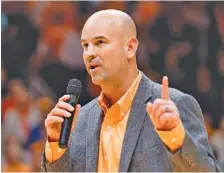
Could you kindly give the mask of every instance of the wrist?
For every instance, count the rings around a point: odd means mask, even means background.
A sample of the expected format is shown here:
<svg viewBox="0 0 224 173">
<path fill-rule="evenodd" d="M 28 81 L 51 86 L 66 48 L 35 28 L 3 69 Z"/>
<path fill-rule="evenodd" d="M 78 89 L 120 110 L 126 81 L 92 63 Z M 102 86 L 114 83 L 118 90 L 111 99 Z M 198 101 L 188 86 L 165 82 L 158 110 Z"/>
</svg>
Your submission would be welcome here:
<svg viewBox="0 0 224 173">
<path fill-rule="evenodd" d="M 47 137 L 48 142 L 58 142 L 60 140 L 52 138 L 48 136 Z"/>
</svg>

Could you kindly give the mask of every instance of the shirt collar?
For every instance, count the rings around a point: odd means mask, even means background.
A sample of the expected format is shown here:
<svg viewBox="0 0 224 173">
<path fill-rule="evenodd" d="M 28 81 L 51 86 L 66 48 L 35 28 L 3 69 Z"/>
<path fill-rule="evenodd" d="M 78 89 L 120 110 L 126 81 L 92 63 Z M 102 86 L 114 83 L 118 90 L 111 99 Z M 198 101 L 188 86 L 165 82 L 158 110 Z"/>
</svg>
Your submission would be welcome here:
<svg viewBox="0 0 224 173">
<path fill-rule="evenodd" d="M 126 115 L 128 111 L 129 111 L 133 100 L 135 95 L 141 79 L 142 77 L 142 75 L 139 71 L 138 74 L 135 80 L 132 84 L 131 86 L 126 92 L 115 104 L 115 105 L 117 104 L 118 105 L 120 109 L 120 113 Z M 101 93 L 98 100 L 98 104 L 104 112 L 105 115 L 108 112 L 109 108 L 109 102 L 105 95 L 104 95 L 102 91 Z"/>
</svg>

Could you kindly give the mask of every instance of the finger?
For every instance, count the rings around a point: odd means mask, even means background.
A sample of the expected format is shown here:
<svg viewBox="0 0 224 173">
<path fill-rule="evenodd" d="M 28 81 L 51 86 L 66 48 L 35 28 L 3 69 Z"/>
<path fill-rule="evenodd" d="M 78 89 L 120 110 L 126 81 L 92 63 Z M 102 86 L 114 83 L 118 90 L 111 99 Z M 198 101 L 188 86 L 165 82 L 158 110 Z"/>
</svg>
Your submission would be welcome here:
<svg viewBox="0 0 224 173">
<path fill-rule="evenodd" d="M 74 117 L 72 127 L 72 132 L 75 127 L 78 117 L 80 111 L 81 105 L 79 104 L 78 103 L 75 110 Z"/>
<path fill-rule="evenodd" d="M 168 84 L 169 86 L 168 81 L 168 77 L 166 76 L 164 76 L 162 80 L 162 85 L 161 98 L 165 100 L 169 100 L 169 87 Z"/>
<path fill-rule="evenodd" d="M 45 120 L 45 127 L 47 128 L 51 127 L 54 123 L 61 123 L 65 120 L 61 117 L 55 116 L 48 116 Z"/>
<path fill-rule="evenodd" d="M 176 126 L 178 119 L 176 116 L 171 113 L 165 113 L 161 116 L 160 117 L 160 123 L 163 128 L 163 130 L 171 130 L 176 127 Z"/>
<path fill-rule="evenodd" d="M 74 107 L 67 103 L 63 101 L 59 101 L 56 105 L 57 108 L 64 109 L 71 112 L 74 110 Z"/>
<path fill-rule="evenodd" d="M 71 113 L 63 109 L 58 108 L 54 108 L 51 112 L 51 115 L 55 116 L 66 117 L 70 117 L 71 115 Z"/>
<path fill-rule="evenodd" d="M 169 104 L 165 104 L 160 106 L 159 107 L 156 111 L 154 116 L 155 118 L 156 123 L 161 126 L 162 126 L 162 124 L 160 120 L 160 118 L 164 113 L 170 113 L 175 111 L 175 107 L 173 105 Z M 166 109 L 168 108 L 168 112 L 167 111 Z"/>
<path fill-rule="evenodd" d="M 162 99 L 156 99 L 153 104 L 152 111 L 153 112 L 151 112 L 154 117 L 156 111 L 159 107 L 159 106 L 173 103 L 171 101 L 167 101 Z"/>
<path fill-rule="evenodd" d="M 60 98 L 59 97 L 59 101 L 67 101 L 70 97 L 70 95 L 65 95 Z"/>
</svg>

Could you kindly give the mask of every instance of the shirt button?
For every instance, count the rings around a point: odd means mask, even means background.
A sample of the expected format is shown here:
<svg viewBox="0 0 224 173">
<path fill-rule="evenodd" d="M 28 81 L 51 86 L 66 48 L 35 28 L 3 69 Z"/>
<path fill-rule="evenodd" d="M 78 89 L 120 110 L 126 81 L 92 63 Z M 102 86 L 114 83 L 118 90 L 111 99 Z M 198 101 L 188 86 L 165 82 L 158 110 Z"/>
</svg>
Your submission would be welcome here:
<svg viewBox="0 0 224 173">
<path fill-rule="evenodd" d="M 174 136 L 172 139 L 172 142 L 176 142 L 176 138 Z"/>
<path fill-rule="evenodd" d="M 60 149 L 59 147 L 58 152 L 61 152 L 61 148 Z"/>
<path fill-rule="evenodd" d="M 111 126 L 107 126 L 107 129 L 110 130 L 111 128 Z"/>
<path fill-rule="evenodd" d="M 124 116 L 125 114 L 126 113 L 122 112 L 121 115 Z"/>
</svg>

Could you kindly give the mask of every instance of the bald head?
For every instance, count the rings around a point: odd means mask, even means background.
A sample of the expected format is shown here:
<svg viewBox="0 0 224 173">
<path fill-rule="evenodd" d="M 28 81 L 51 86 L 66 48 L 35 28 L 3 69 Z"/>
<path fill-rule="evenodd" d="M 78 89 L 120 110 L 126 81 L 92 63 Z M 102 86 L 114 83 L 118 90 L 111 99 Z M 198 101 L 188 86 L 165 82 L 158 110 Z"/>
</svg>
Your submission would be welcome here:
<svg viewBox="0 0 224 173">
<path fill-rule="evenodd" d="M 98 21 L 107 23 L 108 27 L 113 27 L 114 29 L 118 29 L 125 38 L 135 37 L 136 38 L 137 36 L 136 27 L 134 22 L 130 16 L 124 12 L 123 12 L 119 10 L 111 9 L 107 9 L 109 10 L 102 10 L 95 13 L 89 17 L 84 26 L 84 28 L 97 22 Z"/>
<path fill-rule="evenodd" d="M 91 76 L 93 83 L 97 85 L 104 86 L 104 88 L 110 88 L 114 85 L 118 86 L 121 81 L 125 81 L 127 76 L 135 76 L 137 73 L 136 53 L 138 46 L 138 41 L 136 37 L 136 27 L 133 21 L 130 16 L 123 12 L 118 10 L 103 10 L 95 13 L 89 17 L 83 28 L 81 36 L 81 44 L 83 48 L 83 58 L 88 72 Z M 100 67 L 94 67 L 95 65 Z"/>
</svg>

